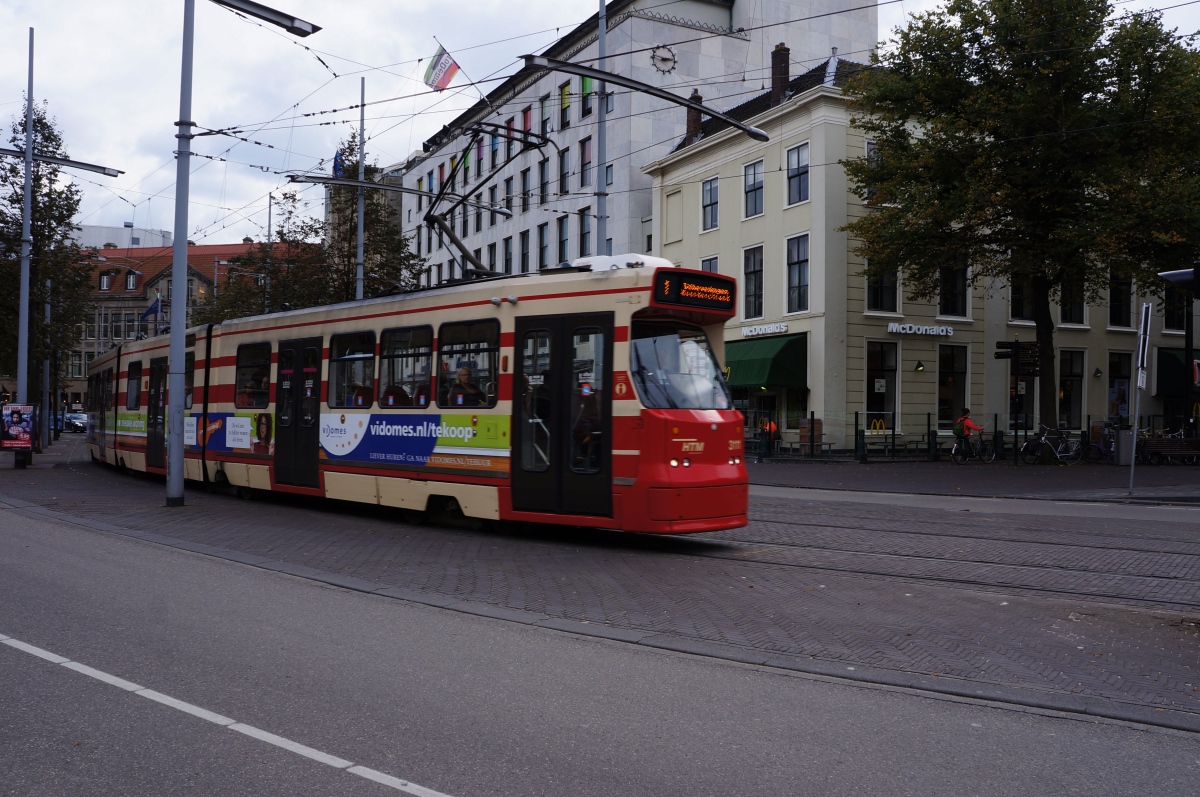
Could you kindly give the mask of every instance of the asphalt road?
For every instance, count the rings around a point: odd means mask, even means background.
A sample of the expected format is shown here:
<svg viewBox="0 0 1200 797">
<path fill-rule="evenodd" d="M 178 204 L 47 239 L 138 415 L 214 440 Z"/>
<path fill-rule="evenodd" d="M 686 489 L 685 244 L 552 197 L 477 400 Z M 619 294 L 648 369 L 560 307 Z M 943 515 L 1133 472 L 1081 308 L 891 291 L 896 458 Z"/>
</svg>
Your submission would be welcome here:
<svg viewBox="0 0 1200 797">
<path fill-rule="evenodd" d="M 1200 779 L 1200 741 L 1194 735 L 954 701 L 885 688 L 862 686 L 599 640 L 363 594 L 4 509 L 0 511 L 0 636 L 0 751 L 0 795 L 360 795 L 404 793 L 355 774 L 360 767 L 446 795 L 832 795 L 1193 794 Z M 212 722 L 32 654 L 21 646 L 35 647 L 229 719 Z M 307 747 L 308 756 L 246 734 L 245 725 Z"/>
</svg>

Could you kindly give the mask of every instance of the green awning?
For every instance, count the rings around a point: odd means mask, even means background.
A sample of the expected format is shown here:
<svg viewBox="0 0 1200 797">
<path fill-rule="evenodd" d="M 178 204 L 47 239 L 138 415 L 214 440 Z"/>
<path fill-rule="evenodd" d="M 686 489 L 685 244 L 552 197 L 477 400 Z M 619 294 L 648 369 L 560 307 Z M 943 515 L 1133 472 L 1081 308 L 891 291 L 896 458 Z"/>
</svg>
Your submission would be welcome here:
<svg viewBox="0 0 1200 797">
<path fill-rule="evenodd" d="M 807 334 L 803 334 L 761 338 L 727 343 L 725 347 L 727 380 L 730 387 L 745 388 L 769 387 L 807 389 Z"/>
</svg>

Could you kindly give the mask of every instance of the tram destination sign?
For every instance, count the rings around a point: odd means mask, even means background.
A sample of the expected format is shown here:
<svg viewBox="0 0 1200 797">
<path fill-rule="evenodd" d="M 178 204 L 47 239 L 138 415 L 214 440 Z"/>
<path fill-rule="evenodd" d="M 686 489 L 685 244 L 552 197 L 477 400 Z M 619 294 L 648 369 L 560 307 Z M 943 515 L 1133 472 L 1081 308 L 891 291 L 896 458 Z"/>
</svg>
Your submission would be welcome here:
<svg viewBox="0 0 1200 797">
<path fill-rule="evenodd" d="M 734 310 L 735 294 L 735 282 L 722 276 L 688 269 L 660 269 L 654 276 L 654 299 L 660 304 L 674 305 L 731 312 Z"/>
</svg>

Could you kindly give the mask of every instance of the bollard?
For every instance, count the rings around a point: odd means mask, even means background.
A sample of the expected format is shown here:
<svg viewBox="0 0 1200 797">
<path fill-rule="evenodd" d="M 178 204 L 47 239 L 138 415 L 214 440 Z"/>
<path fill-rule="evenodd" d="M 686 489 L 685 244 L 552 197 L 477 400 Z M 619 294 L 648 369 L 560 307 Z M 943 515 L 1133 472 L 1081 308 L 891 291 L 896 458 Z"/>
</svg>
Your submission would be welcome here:
<svg viewBox="0 0 1200 797">
<path fill-rule="evenodd" d="M 855 458 L 860 463 L 865 463 L 868 461 L 866 440 L 866 430 L 856 429 Z"/>
<path fill-rule="evenodd" d="M 757 462 L 762 464 L 769 456 L 770 434 L 765 427 L 760 429 L 759 440 L 759 448 Z"/>
</svg>

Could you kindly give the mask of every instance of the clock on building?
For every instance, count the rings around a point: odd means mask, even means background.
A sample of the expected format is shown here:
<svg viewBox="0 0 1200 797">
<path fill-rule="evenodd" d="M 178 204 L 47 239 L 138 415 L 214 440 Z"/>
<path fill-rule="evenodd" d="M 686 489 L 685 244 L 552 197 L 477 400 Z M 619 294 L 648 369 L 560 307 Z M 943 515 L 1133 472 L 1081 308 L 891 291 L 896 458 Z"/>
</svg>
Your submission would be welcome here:
<svg viewBox="0 0 1200 797">
<path fill-rule="evenodd" d="M 650 56 L 652 64 L 656 70 L 664 74 L 670 74 L 676 67 L 676 57 L 674 52 L 669 46 L 663 45 L 659 45 L 652 50 Z"/>
</svg>

